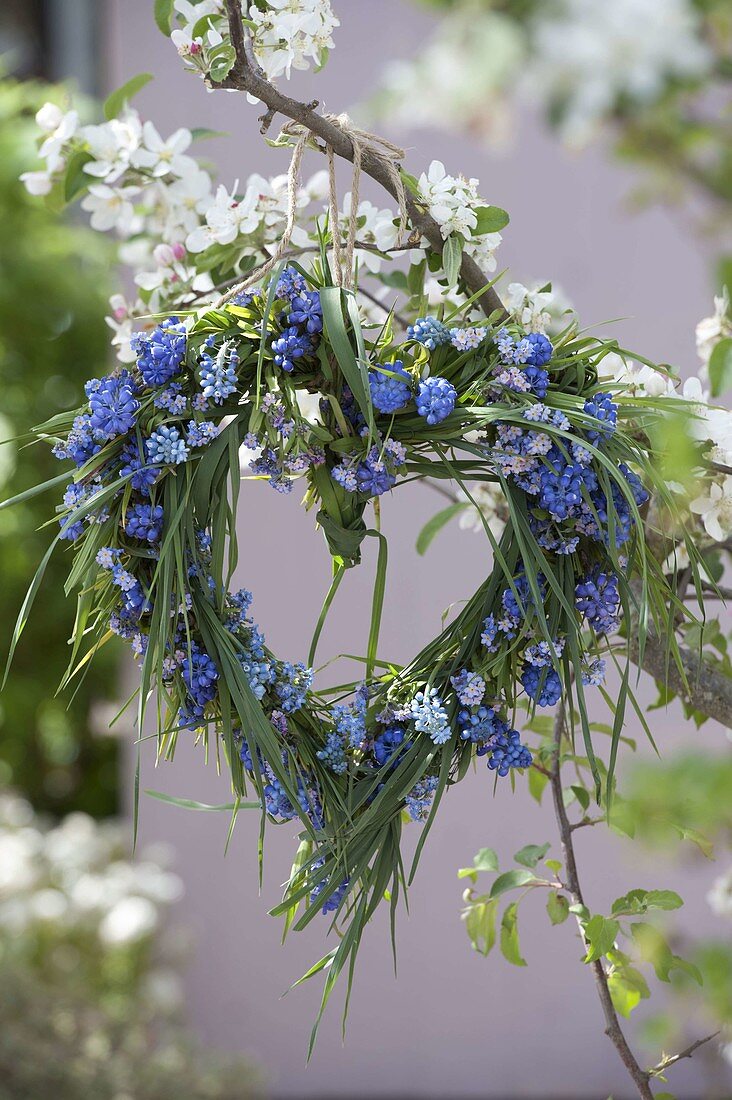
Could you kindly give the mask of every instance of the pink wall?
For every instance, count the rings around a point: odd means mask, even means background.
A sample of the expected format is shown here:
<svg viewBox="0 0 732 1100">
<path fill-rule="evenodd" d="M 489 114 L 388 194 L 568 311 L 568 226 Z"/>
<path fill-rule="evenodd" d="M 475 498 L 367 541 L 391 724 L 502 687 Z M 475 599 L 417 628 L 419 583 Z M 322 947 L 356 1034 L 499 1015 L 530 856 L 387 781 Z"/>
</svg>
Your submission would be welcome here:
<svg viewBox="0 0 732 1100">
<path fill-rule="evenodd" d="M 586 1096 L 629 1095 L 623 1072 L 605 1036 L 590 974 L 580 966 L 580 945 L 570 925 L 550 930 L 540 900 L 530 900 L 521 914 L 522 944 L 529 968 L 513 969 L 501 957 L 474 957 L 459 919 L 461 888 L 454 871 L 484 845 L 494 846 L 506 862 L 522 844 L 554 838 L 550 807 L 537 808 L 520 781 L 515 796 L 504 782 L 495 797 L 483 767 L 447 797 L 428 843 L 411 899 L 411 917 L 399 917 L 399 978 L 393 976 L 386 923 L 377 919 L 361 950 L 345 1047 L 341 1043 L 337 1005 L 327 1015 L 312 1063 L 305 1068 L 305 1047 L 319 992 L 318 984 L 279 996 L 324 951 L 325 922 L 279 947 L 280 926 L 265 913 L 276 902 L 293 848 L 293 826 L 268 830 L 264 895 L 257 897 L 256 841 L 258 819 L 241 814 L 228 856 L 223 857 L 227 822 L 221 816 L 190 813 L 142 799 L 141 836 L 174 844 L 187 893 L 178 915 L 195 931 L 196 947 L 188 984 L 196 1028 L 213 1045 L 249 1052 L 268 1068 L 274 1093 L 283 1096 Z M 433 156 L 444 160 L 449 170 L 480 176 L 486 198 L 509 209 L 513 219 L 499 258 L 518 278 L 552 277 L 568 291 L 587 324 L 622 315 L 617 331 L 629 345 L 694 371 L 693 326 L 709 307 L 708 258 L 676 217 L 656 209 L 632 218 L 621 206 L 630 178 L 596 151 L 571 158 L 526 117 L 511 155 L 498 161 L 464 139 L 437 134 L 395 135 L 410 145 L 408 164 L 416 172 Z M 150 0 L 107 0 L 110 89 L 138 71 L 153 71 L 157 80 L 139 96 L 138 106 L 166 132 L 183 123 L 230 131 L 231 139 L 208 145 L 224 180 L 285 170 L 286 153 L 267 149 L 257 134 L 256 111 L 236 95 L 212 94 L 181 70 L 174 51 L 152 24 Z M 255 612 L 276 652 L 301 660 L 328 581 L 328 563 L 320 536 L 294 499 L 280 499 L 264 486 L 244 486 L 241 503 L 241 581 L 255 592 Z M 423 560 L 412 551 L 416 534 L 437 503 L 428 489 L 410 487 L 384 502 L 384 527 L 390 539 L 390 572 L 382 650 L 399 661 L 436 633 L 444 606 L 471 593 L 489 566 L 484 540 L 449 529 Z M 298 83 L 303 95 L 317 94 L 327 110 L 339 111 L 365 93 L 387 55 L 406 55 L 430 21 L 404 0 L 334 0 L 343 25 L 326 72 Z M 697 929 L 715 927 L 703 898 L 716 867 L 689 862 L 683 869 L 631 853 L 628 843 L 593 829 L 577 835 L 590 905 L 606 912 L 613 897 L 637 885 L 681 888 Z M 227 800 L 227 784 L 195 749 L 181 746 L 175 763 L 153 771 L 152 750 L 144 749 L 142 786 L 212 802 Z M 362 647 L 374 554 L 367 546 L 366 562 L 342 587 L 321 647 L 324 656 Z M 662 750 L 667 752 L 690 737 L 720 751 L 728 745 L 721 730 L 711 724 L 697 734 L 674 708 L 657 722 Z M 701 1090 L 701 1069 L 695 1061 L 677 1069 L 673 1091 L 690 1096 Z"/>
</svg>

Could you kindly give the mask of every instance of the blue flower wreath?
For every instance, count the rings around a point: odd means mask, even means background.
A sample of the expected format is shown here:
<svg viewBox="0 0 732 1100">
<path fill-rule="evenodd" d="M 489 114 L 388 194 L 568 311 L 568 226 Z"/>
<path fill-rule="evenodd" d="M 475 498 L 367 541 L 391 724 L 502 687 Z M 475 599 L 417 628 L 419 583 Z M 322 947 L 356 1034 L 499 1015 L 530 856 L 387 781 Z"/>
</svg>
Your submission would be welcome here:
<svg viewBox="0 0 732 1100">
<path fill-rule="evenodd" d="M 577 335 L 571 324 L 555 342 L 494 317 L 479 325 L 422 317 L 403 334 L 363 326 L 353 295 L 319 280 L 314 272 L 289 266 L 260 288 L 187 320 L 171 317 L 135 338 L 136 364 L 86 384 L 87 405 L 36 430 L 75 471 L 59 508 L 59 538 L 75 546 L 69 584 L 80 592 L 69 679 L 110 632 L 128 640 L 141 666 L 139 722 L 152 688 L 159 698 L 159 746 L 166 753 L 187 730 L 223 745 L 238 800 L 252 783 L 266 817 L 275 823 L 300 818 L 303 842 L 282 903 L 276 910 L 301 928 L 321 910 L 348 927 L 329 960 L 326 996 L 387 889 L 393 906 L 406 884 L 400 853 L 401 828 L 409 821 L 430 821 L 445 790 L 464 777 L 473 758 L 483 758 L 496 777 L 514 776 L 532 765 L 532 752 L 517 728 L 520 710 L 553 706 L 563 694 L 577 707 L 590 761 L 595 762 L 584 702 L 585 688 L 602 683 L 607 639 L 631 604 L 630 576 L 650 582 L 640 519 L 651 469 L 645 443 L 623 430 L 623 398 L 613 399 L 598 383 L 596 365 L 612 345 Z M 499 483 L 510 517 L 498 543 L 486 523 L 495 561 L 490 574 L 447 627 L 402 669 L 378 663 L 376 645 L 383 592 L 383 553 L 364 677 L 336 698 L 315 688 L 310 665 L 276 658 L 251 615 L 251 592 L 228 590 L 236 559 L 236 509 L 241 445 L 255 451 L 250 471 L 282 494 L 303 478 L 335 564 L 335 587 L 345 569 L 358 563 L 365 536 L 382 536 L 365 525 L 366 507 L 403 481 L 421 478 Z M 319 418 L 306 419 L 297 400 L 304 390 L 320 396 Z"/>
</svg>

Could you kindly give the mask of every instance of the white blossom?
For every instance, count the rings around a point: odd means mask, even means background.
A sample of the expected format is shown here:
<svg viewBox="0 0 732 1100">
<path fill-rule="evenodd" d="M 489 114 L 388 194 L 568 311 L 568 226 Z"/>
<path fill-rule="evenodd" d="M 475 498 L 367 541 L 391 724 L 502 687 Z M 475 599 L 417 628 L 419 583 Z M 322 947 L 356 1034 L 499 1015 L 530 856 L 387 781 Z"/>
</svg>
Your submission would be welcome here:
<svg viewBox="0 0 732 1100">
<path fill-rule="evenodd" d="M 215 243 L 224 245 L 232 243 L 241 233 L 251 233 L 256 229 L 259 223 L 256 192 L 250 187 L 242 199 L 235 199 L 236 184 L 230 194 L 223 185 L 219 185 L 213 201 L 206 211 L 204 224 L 190 234 L 186 241 L 186 248 L 193 253 L 202 252 Z"/>
<path fill-rule="evenodd" d="M 484 533 L 484 521 L 496 539 L 499 540 L 505 528 L 507 513 L 506 499 L 500 485 L 492 482 L 479 482 L 469 487 L 473 502 L 463 490 L 459 491 L 460 498 L 468 502 L 468 507 L 460 513 L 459 523 L 460 529 Z"/>
<path fill-rule="evenodd" d="M 48 172 L 53 173 L 63 167 L 65 160 L 63 153 L 65 147 L 77 132 L 79 119 L 78 112 L 74 110 L 64 113 L 53 105 L 47 102 L 36 115 L 36 120 L 40 126 L 48 135 L 42 143 L 39 152 L 39 156 L 46 161 Z"/>
<path fill-rule="evenodd" d="M 93 159 L 84 166 L 84 171 L 93 176 L 103 179 L 108 183 L 115 183 L 130 165 L 132 156 L 139 147 L 142 134 L 142 125 L 138 113 L 128 110 L 122 118 L 110 120 L 104 124 L 83 126 L 79 133 L 88 146 Z"/>
<path fill-rule="evenodd" d="M 379 208 L 367 200 L 360 202 L 357 210 L 358 226 L 356 241 L 371 245 L 376 249 L 386 252 L 396 244 L 398 229 L 394 223 L 396 214 L 388 208 Z M 373 273 L 378 272 L 382 265 L 382 257 L 369 249 L 356 248 L 354 255 L 354 261 L 358 268 Z M 352 197 L 350 192 L 344 196 L 343 211 L 340 219 L 342 231 L 345 233 L 351 213 Z"/>
<path fill-rule="evenodd" d="M 724 287 L 721 295 L 714 297 L 714 314 L 701 320 L 697 325 L 695 331 L 697 352 L 702 363 L 706 367 L 713 351 L 718 342 L 723 339 L 732 337 L 732 321 L 729 310 L 729 293 L 727 287 Z"/>
<path fill-rule="evenodd" d="M 702 494 L 689 503 L 690 510 L 701 517 L 705 529 L 712 539 L 717 542 L 724 541 L 732 535 L 732 475 L 726 475 L 719 481 L 713 481 L 707 486 Z"/>
<path fill-rule="evenodd" d="M 19 178 L 31 195 L 40 196 L 48 194 L 51 190 L 53 182 L 51 174 L 46 171 L 37 170 L 22 173 Z"/>
<path fill-rule="evenodd" d="M 544 291 L 537 287 L 530 289 L 519 282 L 513 282 L 508 285 L 505 301 L 506 308 L 513 316 L 527 331 L 540 332 L 545 333 L 552 319 L 549 310 L 553 303 L 554 297 L 551 291 Z"/>
<path fill-rule="evenodd" d="M 82 208 L 91 213 L 90 223 L 93 228 L 101 231 L 116 230 L 122 235 L 129 233 L 133 225 L 135 211 L 131 198 L 139 193 L 140 188 L 134 187 L 115 188 L 105 183 L 90 185 L 88 193 L 81 203 Z"/>
<path fill-rule="evenodd" d="M 191 130 L 179 128 L 164 141 L 151 121 L 145 121 L 142 130 L 142 145 L 131 153 L 131 164 L 135 166 L 150 169 L 153 176 L 164 176 L 170 173 L 179 177 L 198 171 L 198 167 L 194 158 L 184 155 L 193 140 Z"/>
<path fill-rule="evenodd" d="M 273 80 L 284 74 L 289 79 L 292 69 L 307 69 L 311 61 L 321 65 L 325 52 L 333 48 L 332 31 L 339 26 L 339 21 L 334 15 L 329 0 L 270 0 L 264 9 L 253 2 L 249 7 L 248 16 L 254 23 L 253 38 L 255 55 L 268 77 Z"/>
<path fill-rule="evenodd" d="M 422 173 L 419 180 L 419 188 L 429 207 L 431 215 L 439 224 L 442 236 L 445 241 L 452 233 L 459 233 L 467 237 L 477 225 L 477 216 L 473 208 L 480 204 L 477 189 L 479 181 L 474 178 L 454 177 L 448 174 L 442 162 L 433 159 L 426 174 Z"/>
<path fill-rule="evenodd" d="M 162 194 L 166 207 L 166 237 L 173 237 L 178 229 L 184 230 L 186 234 L 191 233 L 200 226 L 201 218 L 212 203 L 212 182 L 208 173 L 197 167 L 164 187 Z"/>
</svg>

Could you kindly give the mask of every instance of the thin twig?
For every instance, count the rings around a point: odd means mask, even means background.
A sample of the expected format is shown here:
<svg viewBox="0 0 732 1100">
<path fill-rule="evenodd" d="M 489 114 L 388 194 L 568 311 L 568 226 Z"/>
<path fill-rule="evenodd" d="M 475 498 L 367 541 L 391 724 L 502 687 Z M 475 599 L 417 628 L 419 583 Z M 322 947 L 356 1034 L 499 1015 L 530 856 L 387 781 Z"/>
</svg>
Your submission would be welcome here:
<svg viewBox="0 0 732 1100">
<path fill-rule="evenodd" d="M 718 1036 L 720 1032 L 715 1030 L 715 1032 L 693 1042 L 687 1047 L 677 1054 L 664 1057 L 658 1064 L 647 1072 L 649 1077 L 656 1076 L 664 1072 L 681 1060 L 687 1058 L 691 1058 L 698 1049 Z"/>
<path fill-rule="evenodd" d="M 571 826 L 564 805 L 561 778 L 561 745 L 565 730 L 566 713 L 564 699 L 561 700 L 555 713 L 553 763 L 550 780 L 556 819 L 559 829 L 561 846 L 565 864 L 567 885 L 574 905 L 585 905 L 574 851 Z M 600 959 L 589 964 L 593 971 L 597 991 L 605 1020 L 605 1033 L 612 1042 L 635 1085 L 642 1100 L 653 1100 L 647 1073 L 643 1071 L 630 1048 L 620 1025 L 618 1017 L 613 1005 L 606 974 Z M 578 924 L 584 943 L 585 939 L 579 916 Z"/>
</svg>

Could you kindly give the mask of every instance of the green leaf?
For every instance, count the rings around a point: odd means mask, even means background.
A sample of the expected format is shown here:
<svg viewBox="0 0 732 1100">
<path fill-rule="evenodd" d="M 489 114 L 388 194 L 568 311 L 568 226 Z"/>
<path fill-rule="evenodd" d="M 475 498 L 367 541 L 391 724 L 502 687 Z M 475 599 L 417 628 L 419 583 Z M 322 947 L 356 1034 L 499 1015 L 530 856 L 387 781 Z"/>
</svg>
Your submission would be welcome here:
<svg viewBox="0 0 732 1100">
<path fill-rule="evenodd" d="M 596 913 L 584 926 L 584 932 L 588 945 L 588 950 L 583 962 L 589 963 L 599 959 L 612 949 L 620 927 L 617 920 L 607 918 Z"/>
<path fill-rule="evenodd" d="M 92 178 L 84 171 L 84 166 L 94 158 L 88 151 L 80 150 L 71 156 L 66 167 L 64 182 L 64 198 L 67 203 L 71 202 L 74 198 L 92 182 Z"/>
<path fill-rule="evenodd" d="M 514 855 L 515 862 L 519 863 L 526 867 L 533 868 L 544 856 L 550 848 L 550 842 L 540 845 L 529 844 L 525 846 Z"/>
<path fill-rule="evenodd" d="M 239 801 L 223 804 L 208 804 L 188 799 L 173 796 L 147 788 L 145 794 L 162 802 L 186 809 L 208 812 L 222 812 L 249 808 L 256 809 L 261 809 L 261 802 L 245 802 Z"/>
<path fill-rule="evenodd" d="M 579 785 L 572 785 L 570 789 L 571 789 L 584 812 L 588 809 L 590 802 L 590 796 L 586 789 Z"/>
<path fill-rule="evenodd" d="M 192 140 L 194 141 L 214 139 L 220 137 L 226 137 L 230 134 L 226 131 L 221 131 L 206 127 L 197 127 L 191 129 Z"/>
<path fill-rule="evenodd" d="M 149 73 L 142 73 L 133 77 L 119 88 L 110 94 L 103 104 L 104 117 L 109 120 L 117 117 L 124 106 L 128 102 L 145 86 L 153 79 L 153 75 Z"/>
<path fill-rule="evenodd" d="M 154 16 L 155 22 L 158 28 L 166 37 L 170 36 L 172 24 L 173 6 L 173 0 L 154 0 Z"/>
<path fill-rule="evenodd" d="M 624 915 L 640 915 L 650 910 L 674 910 L 683 906 L 683 901 L 679 895 L 673 891 L 667 890 L 656 890 L 648 891 L 637 889 L 613 901 L 612 910 L 613 916 Z"/>
<path fill-rule="evenodd" d="M 546 906 L 548 915 L 552 925 L 557 925 L 566 921 L 569 915 L 569 903 L 567 898 L 563 895 L 552 891 L 549 895 Z"/>
<path fill-rule="evenodd" d="M 697 967 L 680 957 L 672 953 L 663 934 L 654 926 L 644 922 L 639 922 L 631 925 L 631 935 L 643 961 L 652 965 L 658 979 L 669 983 L 672 970 L 679 970 L 687 974 L 695 980 L 700 986 L 704 983 L 700 972 Z"/>
<path fill-rule="evenodd" d="M 457 283 L 462 259 L 463 241 L 462 237 L 458 234 L 452 233 L 445 242 L 442 253 L 442 266 L 449 286 L 453 288 Z"/>
<path fill-rule="evenodd" d="M 473 949 L 486 957 L 496 942 L 496 923 L 498 904 L 497 900 L 485 900 L 481 899 L 469 905 L 463 913 L 463 917 L 468 935 Z"/>
<path fill-rule="evenodd" d="M 527 870 L 516 869 L 501 874 L 494 882 L 490 891 L 490 897 L 495 898 L 512 889 L 537 881 L 536 876 Z"/>
<path fill-rule="evenodd" d="M 527 966 L 526 962 L 521 956 L 519 943 L 517 921 L 518 903 L 514 902 L 508 906 L 503 916 L 501 924 L 500 945 L 502 953 L 509 962 L 517 966 Z"/>
<path fill-rule="evenodd" d="M 211 51 L 209 57 L 209 69 L 208 74 L 211 80 L 215 83 L 219 83 L 226 79 L 230 72 L 236 60 L 236 53 L 233 46 L 225 42 Z"/>
<path fill-rule="evenodd" d="M 614 1007 L 623 1017 L 628 1018 L 633 1010 L 642 999 L 649 999 L 650 991 L 642 974 L 635 968 L 631 966 L 622 966 L 624 967 L 613 968 L 608 977 L 607 981 Z"/>
<path fill-rule="evenodd" d="M 339 287 L 321 287 L 320 297 L 326 334 L 348 386 L 353 394 L 360 409 L 373 431 L 373 408 L 371 404 L 366 363 L 360 363 L 355 353 L 347 332 L 343 309 L 343 295 Z"/>
<path fill-rule="evenodd" d="M 462 868 L 458 870 L 458 878 L 470 878 L 473 882 L 477 882 L 477 876 L 478 872 L 485 871 L 494 872 L 498 870 L 498 857 L 494 850 L 487 848 L 483 848 L 478 852 L 474 858 L 473 866 Z"/>
<path fill-rule="evenodd" d="M 431 517 L 421 530 L 416 541 L 416 548 L 419 555 L 424 555 L 435 537 L 443 527 L 468 506 L 467 503 L 459 502 L 448 506 Z"/>
<path fill-rule="evenodd" d="M 507 212 L 502 208 L 495 206 L 483 206 L 475 210 L 478 219 L 476 227 L 472 229 L 471 234 L 474 237 L 499 231 L 507 226 L 510 220 Z"/>
<path fill-rule="evenodd" d="M 540 804 L 542 799 L 543 793 L 548 782 L 548 777 L 535 768 L 530 768 L 528 772 L 528 786 L 529 792 L 536 802 Z"/>
<path fill-rule="evenodd" d="M 718 397 L 732 386 L 732 338 L 728 337 L 719 341 L 714 348 L 709 359 L 708 369 L 711 386 L 712 396 Z"/>
</svg>

